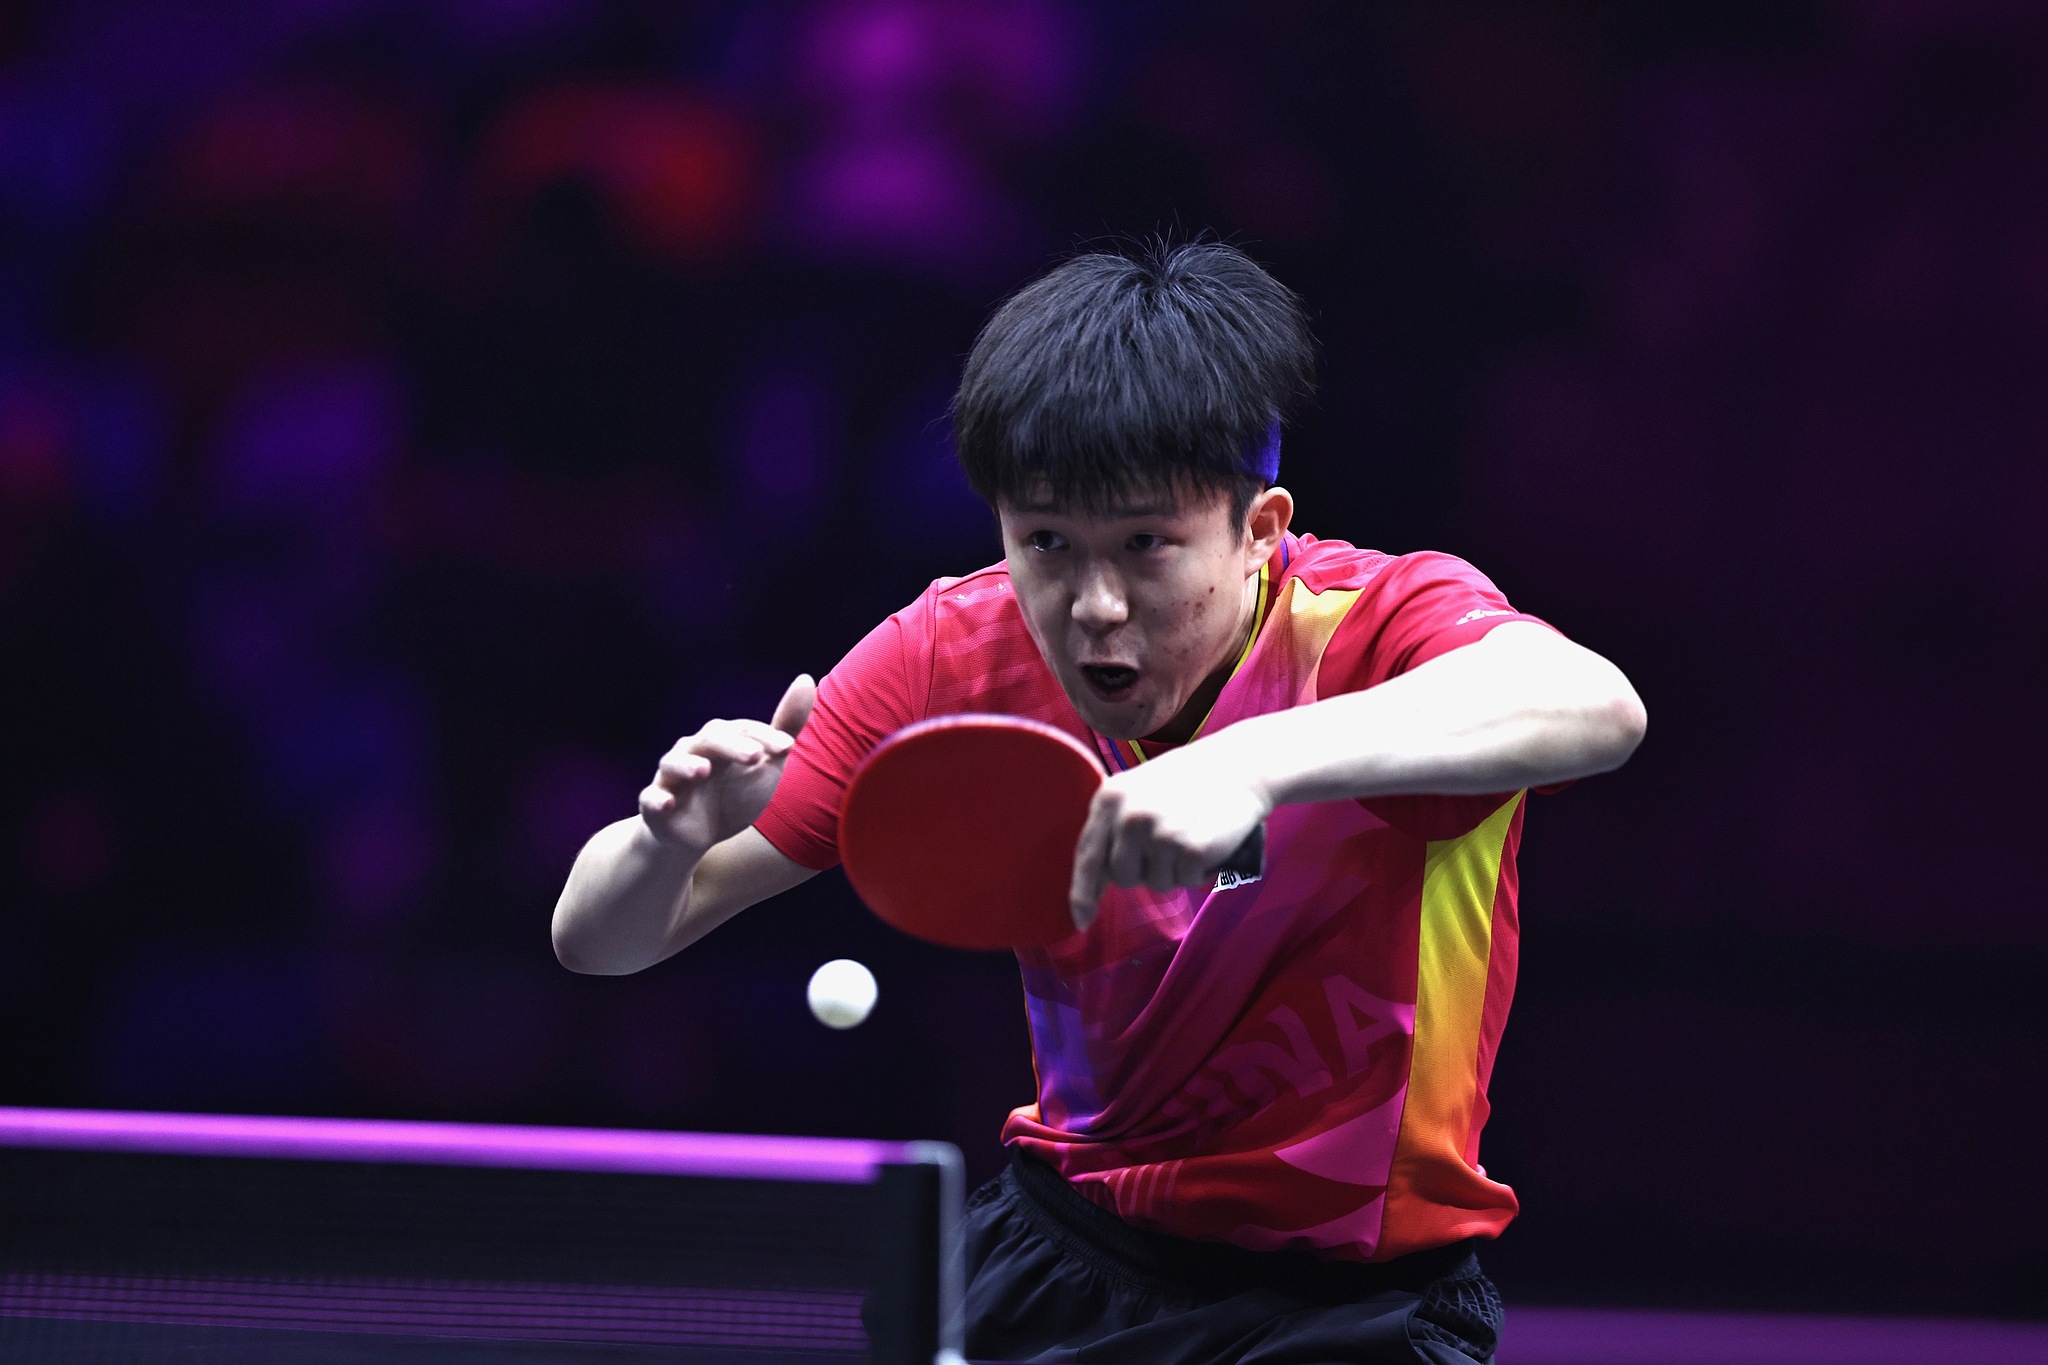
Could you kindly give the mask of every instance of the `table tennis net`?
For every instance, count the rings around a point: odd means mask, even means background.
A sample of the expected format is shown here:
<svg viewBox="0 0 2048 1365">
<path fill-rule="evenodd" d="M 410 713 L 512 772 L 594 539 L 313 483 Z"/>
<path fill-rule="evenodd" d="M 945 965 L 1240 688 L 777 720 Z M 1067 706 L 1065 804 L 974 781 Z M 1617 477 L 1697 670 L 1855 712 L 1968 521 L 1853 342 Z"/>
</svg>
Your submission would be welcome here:
<svg viewBox="0 0 2048 1365">
<path fill-rule="evenodd" d="M 950 1244 L 959 1209 L 958 1153 L 942 1145 L 636 1134 L 651 1160 L 593 1160 L 571 1130 L 461 1129 L 454 1125 L 323 1124 L 291 1120 L 220 1120 L 271 1132 L 316 1128 L 335 1141 L 298 1151 L 291 1144 L 173 1141 L 128 1133 L 118 1150 L 65 1143 L 45 1119 L 25 1138 L 19 1116 L 51 1111 L 0 1111 L 0 1359 L 11 1361 L 511 1361 L 858 1362 L 929 1365 L 948 1344 Z M 480 1153 L 493 1164 L 463 1164 L 460 1134 L 564 1133 L 569 1139 Z M 384 1141 L 411 1128 L 457 1135 L 425 1158 Z M 112 1116 L 131 1120 L 177 1124 L 180 1116 Z"/>
</svg>

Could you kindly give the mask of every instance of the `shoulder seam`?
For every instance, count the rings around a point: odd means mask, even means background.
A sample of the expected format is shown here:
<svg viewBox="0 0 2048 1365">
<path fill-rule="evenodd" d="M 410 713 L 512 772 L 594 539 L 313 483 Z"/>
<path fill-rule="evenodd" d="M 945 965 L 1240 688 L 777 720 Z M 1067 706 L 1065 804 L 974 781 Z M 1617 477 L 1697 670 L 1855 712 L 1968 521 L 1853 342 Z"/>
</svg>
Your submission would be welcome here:
<svg viewBox="0 0 2048 1365">
<path fill-rule="evenodd" d="M 943 577 L 933 580 L 929 590 L 935 593 L 946 591 L 965 583 L 988 576 L 997 575 L 1007 576 L 1007 565 L 998 563 L 981 568 L 957 577 Z"/>
<path fill-rule="evenodd" d="M 1303 590 L 1315 597 L 1329 591 L 1364 591 L 1399 557 L 1365 547 L 1346 546 L 1336 554 L 1324 557 L 1324 562 L 1318 563 L 1309 551 L 1333 543 L 1321 542 L 1316 546 L 1304 547 L 1304 552 L 1298 555 L 1283 575 L 1284 579 L 1298 583 Z M 1312 570 L 1323 570 L 1316 576 L 1340 581 L 1353 579 L 1347 586 L 1338 587 L 1328 582 L 1320 588 L 1311 585 L 1309 577 Z M 1354 557 L 1361 562 L 1349 573 L 1336 568 L 1329 560 Z"/>
</svg>

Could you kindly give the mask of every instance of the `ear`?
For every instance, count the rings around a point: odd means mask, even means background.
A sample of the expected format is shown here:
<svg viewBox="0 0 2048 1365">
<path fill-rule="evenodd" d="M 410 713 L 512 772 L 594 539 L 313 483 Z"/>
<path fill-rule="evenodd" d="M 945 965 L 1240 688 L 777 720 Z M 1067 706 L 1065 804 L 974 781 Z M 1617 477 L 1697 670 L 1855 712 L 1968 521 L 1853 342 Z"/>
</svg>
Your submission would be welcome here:
<svg viewBox="0 0 2048 1365">
<path fill-rule="evenodd" d="M 1245 534 L 1244 551 L 1247 575 L 1254 574 L 1276 551 L 1291 522 L 1294 506 L 1291 495 L 1284 487 L 1272 486 L 1258 494 L 1249 504 Z"/>
</svg>

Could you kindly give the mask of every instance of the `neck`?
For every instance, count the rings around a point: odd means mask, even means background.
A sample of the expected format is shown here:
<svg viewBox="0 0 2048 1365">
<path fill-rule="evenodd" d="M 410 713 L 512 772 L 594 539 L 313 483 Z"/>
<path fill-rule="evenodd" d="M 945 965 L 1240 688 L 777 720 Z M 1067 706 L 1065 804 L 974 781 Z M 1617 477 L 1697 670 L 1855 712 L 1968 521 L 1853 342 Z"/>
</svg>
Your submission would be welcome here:
<svg viewBox="0 0 2048 1365">
<path fill-rule="evenodd" d="M 1167 724 L 1143 738 L 1143 742 L 1164 745 L 1187 744 L 1209 715 L 1256 628 L 1261 578 L 1255 574 L 1246 579 L 1241 601 L 1239 622 L 1228 646 L 1219 660 L 1182 707 Z"/>
</svg>

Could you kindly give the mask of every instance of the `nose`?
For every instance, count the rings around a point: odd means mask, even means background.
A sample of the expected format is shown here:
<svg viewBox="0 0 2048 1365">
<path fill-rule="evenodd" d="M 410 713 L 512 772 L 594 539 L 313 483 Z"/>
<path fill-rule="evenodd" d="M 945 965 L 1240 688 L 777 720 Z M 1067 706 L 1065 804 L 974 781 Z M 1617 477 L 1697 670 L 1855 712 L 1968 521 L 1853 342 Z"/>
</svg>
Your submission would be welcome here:
<svg viewBox="0 0 2048 1365">
<path fill-rule="evenodd" d="M 1123 624 L 1128 616 L 1128 604 L 1124 587 L 1119 577 L 1107 565 L 1092 565 L 1083 570 L 1072 608 L 1072 619 L 1090 633 L 1106 632 Z"/>
</svg>

